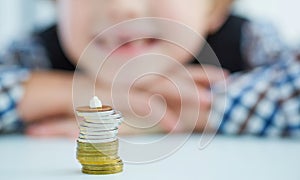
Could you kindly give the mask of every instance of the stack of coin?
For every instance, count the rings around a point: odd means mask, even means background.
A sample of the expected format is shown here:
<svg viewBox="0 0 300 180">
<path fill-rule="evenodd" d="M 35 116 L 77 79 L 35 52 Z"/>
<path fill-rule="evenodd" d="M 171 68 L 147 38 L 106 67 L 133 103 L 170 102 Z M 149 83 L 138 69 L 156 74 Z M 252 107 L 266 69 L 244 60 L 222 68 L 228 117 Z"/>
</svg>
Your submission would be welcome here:
<svg viewBox="0 0 300 180">
<path fill-rule="evenodd" d="M 83 118 L 83 120 L 79 122 L 80 132 L 77 142 L 77 157 L 78 161 L 82 164 L 82 172 L 88 174 L 112 174 L 122 172 L 123 168 L 123 163 L 118 154 L 118 137 L 117 139 L 118 127 L 123 119 L 121 113 L 113 109 L 109 106 L 102 106 L 99 99 L 95 96 L 90 102 L 90 107 L 86 106 L 76 108 L 77 114 L 78 116 Z"/>
</svg>

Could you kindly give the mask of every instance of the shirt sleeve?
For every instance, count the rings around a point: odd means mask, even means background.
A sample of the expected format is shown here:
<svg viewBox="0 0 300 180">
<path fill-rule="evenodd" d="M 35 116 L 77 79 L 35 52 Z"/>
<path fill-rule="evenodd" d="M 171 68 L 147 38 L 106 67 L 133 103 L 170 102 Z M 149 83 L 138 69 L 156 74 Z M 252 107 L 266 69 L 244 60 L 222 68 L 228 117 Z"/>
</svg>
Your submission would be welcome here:
<svg viewBox="0 0 300 180">
<path fill-rule="evenodd" d="M 24 40 L 13 43 L 5 51 L 0 57 L 0 133 L 5 133 L 20 132 L 23 130 L 24 126 L 18 114 L 17 110 L 17 106 L 23 95 L 24 91 L 22 84 L 30 77 L 30 71 L 37 69 L 47 69 L 50 65 L 43 47 L 37 40 L 33 38 L 29 38 Z"/>
<path fill-rule="evenodd" d="M 229 78 L 228 82 L 224 85 L 222 90 L 216 86 L 214 101 L 212 109 L 212 115 L 210 120 L 219 133 L 228 134 L 251 134 L 261 136 L 287 136 L 300 137 L 300 60 L 292 56 L 286 55 L 279 61 L 271 65 L 265 65 L 243 74 L 236 74 Z"/>
<path fill-rule="evenodd" d="M 23 127 L 23 124 L 19 117 L 16 109 L 17 105 L 17 104 L 20 100 L 23 94 L 23 89 L 21 85 L 21 83 L 25 81 L 29 76 L 29 74 L 28 70 L 20 68 L 21 67 L 16 66 L 12 66 L 0 65 L 0 121 L 0 133 L 6 133 L 17 132 L 22 131 Z"/>
<path fill-rule="evenodd" d="M 249 68 L 254 68 L 259 66 L 271 64 L 278 61 L 282 55 L 285 51 L 290 49 L 282 40 L 279 34 L 276 29 L 272 24 L 265 22 L 253 22 L 251 21 L 247 23 L 242 27 L 241 50 L 242 55 L 244 58 Z"/>
</svg>

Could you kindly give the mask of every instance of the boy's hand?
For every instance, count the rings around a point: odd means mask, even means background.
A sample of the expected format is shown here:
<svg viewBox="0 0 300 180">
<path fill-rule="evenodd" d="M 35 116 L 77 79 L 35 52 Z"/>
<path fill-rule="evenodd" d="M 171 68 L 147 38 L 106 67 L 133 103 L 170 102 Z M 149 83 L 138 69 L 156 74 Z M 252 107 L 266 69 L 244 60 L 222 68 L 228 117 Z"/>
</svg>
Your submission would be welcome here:
<svg viewBox="0 0 300 180">
<path fill-rule="evenodd" d="M 50 118 L 44 119 L 34 123 L 28 125 L 25 131 L 26 134 L 30 136 L 43 137 L 62 137 L 77 138 L 79 133 L 79 128 L 77 122 L 74 117 L 57 117 L 55 118 Z"/>
<path fill-rule="evenodd" d="M 173 130 L 177 132 L 182 132 L 193 129 L 197 131 L 202 131 L 206 125 L 211 105 L 211 98 L 210 85 L 223 80 L 228 74 L 228 72 L 220 68 L 208 65 L 202 66 L 203 67 L 192 65 L 185 68 L 190 72 L 191 78 L 179 72 L 174 71 L 168 74 L 167 78 L 160 76 L 151 76 L 135 82 L 130 88 L 129 94 L 128 92 L 129 88 L 118 84 L 118 88 L 114 88 L 113 97 L 115 108 L 119 110 L 128 117 L 133 116 L 135 120 L 129 118 L 129 122 L 126 123 L 133 126 L 138 126 L 145 128 L 159 123 L 166 132 L 169 132 Z M 185 111 L 189 111 L 190 112 L 185 112 L 181 118 L 183 121 L 177 124 L 179 119 L 180 111 L 183 106 Z M 194 118 L 197 117 L 198 110 L 199 112 L 198 119 Z M 136 122 L 137 119 L 143 122 Z M 112 93 L 109 89 L 107 93 Z"/>
<path fill-rule="evenodd" d="M 144 93 L 148 93 L 147 96 L 143 96 L 145 102 L 148 102 L 152 95 L 158 95 L 162 97 L 162 99 L 156 98 L 156 105 L 151 106 L 157 110 L 166 108 L 165 115 L 160 122 L 162 127 L 168 132 L 172 130 L 176 125 L 175 131 L 184 132 L 182 131 L 190 130 L 195 128 L 196 131 L 201 131 L 205 128 L 210 110 L 211 102 L 211 98 L 210 85 L 223 80 L 228 76 L 228 72 L 222 69 L 212 66 L 206 65 L 202 66 L 197 66 L 194 65 L 186 67 L 192 77 L 192 79 L 195 83 L 198 93 L 198 94 L 192 93 L 196 91 L 195 90 L 193 85 L 191 85 L 191 79 L 186 79 L 184 75 L 179 72 L 175 72 L 170 75 L 169 79 L 173 80 L 177 84 L 173 84 L 170 80 L 162 77 L 155 77 L 155 83 L 150 86 L 145 86 L 146 88 L 137 87 L 144 91 Z M 183 113 L 184 115 L 182 118 L 183 122 L 181 122 L 176 126 L 178 120 L 179 119 L 180 111 L 183 106 L 185 110 L 191 110 L 191 113 Z M 198 120 L 195 127 L 195 121 L 192 120 L 195 116 L 195 107 L 198 107 L 199 103 L 200 105 Z M 134 106 L 136 104 L 133 104 L 133 109 L 141 109 L 140 106 Z M 147 103 L 146 106 L 141 106 L 143 107 L 147 107 Z M 178 93 L 180 89 L 181 93 Z M 135 103 L 138 105 L 139 103 Z"/>
</svg>

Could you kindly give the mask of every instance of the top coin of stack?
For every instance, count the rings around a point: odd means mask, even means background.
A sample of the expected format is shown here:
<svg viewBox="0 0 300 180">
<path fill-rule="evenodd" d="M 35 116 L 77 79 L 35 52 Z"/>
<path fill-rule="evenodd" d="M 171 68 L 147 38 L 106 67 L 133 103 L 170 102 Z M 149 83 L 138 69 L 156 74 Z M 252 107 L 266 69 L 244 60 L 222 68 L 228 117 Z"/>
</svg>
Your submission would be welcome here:
<svg viewBox="0 0 300 180">
<path fill-rule="evenodd" d="M 77 142 L 77 158 L 82 165 L 82 172 L 90 174 L 110 174 L 114 173 L 121 172 L 123 168 L 122 160 L 118 156 L 118 138 L 117 140 L 118 127 L 123 119 L 121 113 L 113 109 L 109 106 L 102 105 L 101 101 L 95 95 L 90 101 L 90 106 L 80 107 L 76 108 L 77 114 L 79 117 L 83 117 L 83 121 L 79 121 L 80 133 Z"/>
</svg>

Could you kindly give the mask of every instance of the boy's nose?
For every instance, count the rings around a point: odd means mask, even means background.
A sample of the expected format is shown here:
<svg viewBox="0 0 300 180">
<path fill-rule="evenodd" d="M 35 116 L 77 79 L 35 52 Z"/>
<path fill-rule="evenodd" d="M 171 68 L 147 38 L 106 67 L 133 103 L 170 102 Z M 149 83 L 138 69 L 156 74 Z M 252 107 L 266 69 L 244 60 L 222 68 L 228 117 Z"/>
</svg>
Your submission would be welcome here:
<svg viewBox="0 0 300 180">
<path fill-rule="evenodd" d="M 108 15 L 114 23 L 115 22 L 120 22 L 125 20 L 137 18 L 145 16 L 146 16 L 147 9 L 146 11 L 147 4 L 146 6 L 146 0 L 108 0 L 110 1 L 110 5 L 107 10 L 108 10 Z"/>
</svg>

